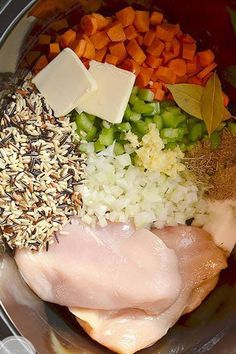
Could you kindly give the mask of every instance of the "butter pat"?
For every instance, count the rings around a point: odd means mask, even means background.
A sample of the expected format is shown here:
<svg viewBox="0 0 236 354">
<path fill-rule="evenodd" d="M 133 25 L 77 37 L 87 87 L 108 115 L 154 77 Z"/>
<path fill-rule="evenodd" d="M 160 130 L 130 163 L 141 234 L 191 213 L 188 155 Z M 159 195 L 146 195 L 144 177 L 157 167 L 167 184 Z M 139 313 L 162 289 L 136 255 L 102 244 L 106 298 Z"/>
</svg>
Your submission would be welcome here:
<svg viewBox="0 0 236 354">
<path fill-rule="evenodd" d="M 112 123 L 119 123 L 122 121 L 130 96 L 135 80 L 135 75 L 132 73 L 118 68 L 110 64 L 91 61 L 90 64 L 89 72 L 97 82 L 98 88 L 97 90 L 80 104 L 78 105 L 77 110 L 79 113 L 83 111 L 87 113 L 92 114 L 102 119 Z"/>
<path fill-rule="evenodd" d="M 58 56 L 36 75 L 32 81 L 46 100 L 49 105 L 53 110 L 56 117 L 64 116 L 70 112 L 79 105 L 80 105 L 83 100 L 88 98 L 97 88 L 96 82 L 75 53 L 70 49 L 66 47 Z"/>
</svg>

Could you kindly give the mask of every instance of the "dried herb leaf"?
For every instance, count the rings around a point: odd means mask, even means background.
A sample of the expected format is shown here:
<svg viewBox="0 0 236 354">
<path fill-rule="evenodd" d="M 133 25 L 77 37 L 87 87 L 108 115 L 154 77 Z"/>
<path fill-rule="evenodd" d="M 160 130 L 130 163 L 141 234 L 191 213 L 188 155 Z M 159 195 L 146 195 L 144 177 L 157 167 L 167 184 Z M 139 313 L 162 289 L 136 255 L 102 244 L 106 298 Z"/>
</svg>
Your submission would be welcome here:
<svg viewBox="0 0 236 354">
<path fill-rule="evenodd" d="M 203 91 L 203 89 L 201 86 L 192 84 L 176 84 L 174 85 L 167 85 L 168 88 L 173 96 L 176 103 L 177 103 L 179 107 L 189 114 L 200 119 L 204 119 L 202 118 L 201 109 L 201 99 Z"/>
<path fill-rule="evenodd" d="M 223 115 L 222 121 L 226 121 L 232 118 L 234 118 L 227 108 L 225 107 L 224 106 Z"/>
<path fill-rule="evenodd" d="M 231 20 L 232 25 L 234 30 L 235 35 L 236 33 L 236 11 L 235 11 L 228 7 L 227 9 L 229 13 Z"/>
<path fill-rule="evenodd" d="M 206 86 L 203 90 L 201 102 L 201 110 L 202 116 L 206 125 L 209 136 L 218 127 L 222 120 L 224 109 L 223 99 L 223 95 L 220 80 L 215 72 L 208 81 Z"/>
<path fill-rule="evenodd" d="M 236 88 L 236 66 L 234 65 L 230 65 L 232 66 L 227 67 L 225 71 L 224 72 L 224 79 L 228 82 L 235 88 Z"/>
</svg>

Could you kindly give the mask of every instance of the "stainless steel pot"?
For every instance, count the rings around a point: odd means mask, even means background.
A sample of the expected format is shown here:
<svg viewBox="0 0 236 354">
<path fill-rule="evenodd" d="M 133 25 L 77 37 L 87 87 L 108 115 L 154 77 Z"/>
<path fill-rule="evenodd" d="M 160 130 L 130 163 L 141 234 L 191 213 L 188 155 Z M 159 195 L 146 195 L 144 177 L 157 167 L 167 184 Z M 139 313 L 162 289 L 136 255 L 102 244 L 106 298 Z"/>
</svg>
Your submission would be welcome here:
<svg viewBox="0 0 236 354">
<path fill-rule="evenodd" d="M 90 353 L 96 354 L 109 353 L 109 351 L 92 341 L 80 328 L 72 315 L 64 308 L 43 302 L 28 288 L 19 274 L 13 260 L 7 255 L 1 255 L 0 260 L 0 284 L 1 316 L 13 334 L 21 334 L 32 342 L 38 353 L 42 354 L 63 353 Z M 199 353 L 230 354 L 236 353 L 236 252 L 234 252 L 229 261 L 229 266 L 221 275 L 220 281 L 217 287 L 197 310 L 190 315 L 183 317 L 175 327 L 171 329 L 165 337 L 152 347 L 142 351 L 142 353 L 168 354 L 173 353 L 184 353 L 195 354 Z M 167 2 L 161 1 L 132 1 L 140 6 L 150 7 L 157 4 L 164 8 L 170 15 L 185 26 L 185 30 L 192 31 L 198 38 L 202 46 L 212 44 L 218 56 L 221 67 L 230 64 L 230 58 L 236 63 L 235 45 L 236 37 L 228 37 L 230 25 L 230 20 L 224 21 L 220 9 L 225 7 L 229 2 L 222 0 L 215 1 L 211 0 L 199 1 L 170 0 Z M 13 72 L 17 69 L 22 50 L 30 46 L 32 42 L 28 40 L 28 34 L 37 22 L 37 18 L 28 15 L 32 7 L 38 1 L 20 0 L 0 1 L 0 77 L 5 77 L 1 73 Z M 67 11 L 67 3 L 74 6 L 78 5 L 72 0 L 55 1 L 55 12 L 45 15 L 44 21 L 48 21 L 62 10 Z M 104 1 L 103 6 L 103 11 L 110 13 L 114 7 L 123 7 L 126 1 Z M 82 0 L 78 3 L 88 11 L 96 10 L 102 2 L 91 0 Z M 201 22 L 196 25 L 191 13 L 193 8 L 202 14 Z M 218 12 L 218 16 L 210 19 L 211 14 L 205 12 L 211 8 L 214 9 L 214 14 Z M 234 100 L 236 99 L 230 86 L 228 90 Z M 223 49 L 222 31 L 225 36 L 225 48 Z M 184 5 L 184 17 L 179 7 Z M 219 27 L 217 33 L 215 24 L 217 20 Z M 50 0 L 41 0 L 45 3 Z M 222 55 L 223 50 L 228 52 Z"/>
</svg>

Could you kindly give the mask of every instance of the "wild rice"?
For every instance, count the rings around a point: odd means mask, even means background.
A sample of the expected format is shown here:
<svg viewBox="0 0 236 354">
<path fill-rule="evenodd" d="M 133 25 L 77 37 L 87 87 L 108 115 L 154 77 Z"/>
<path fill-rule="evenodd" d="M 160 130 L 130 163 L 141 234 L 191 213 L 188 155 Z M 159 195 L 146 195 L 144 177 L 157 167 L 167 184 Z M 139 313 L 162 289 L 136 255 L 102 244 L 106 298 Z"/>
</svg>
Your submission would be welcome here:
<svg viewBox="0 0 236 354">
<path fill-rule="evenodd" d="M 34 90 L 29 76 L 23 84 L 13 95 L 8 97 L 9 104 L 2 111 L 0 119 L 0 239 L 5 240 L 11 248 L 20 247 L 27 247 L 34 250 L 39 250 L 50 245 L 55 239 L 57 231 L 61 230 L 71 216 L 77 215 L 82 203 L 78 189 L 82 179 L 84 161 L 73 142 L 72 131 L 69 117 L 56 118 L 42 96 Z"/>
</svg>

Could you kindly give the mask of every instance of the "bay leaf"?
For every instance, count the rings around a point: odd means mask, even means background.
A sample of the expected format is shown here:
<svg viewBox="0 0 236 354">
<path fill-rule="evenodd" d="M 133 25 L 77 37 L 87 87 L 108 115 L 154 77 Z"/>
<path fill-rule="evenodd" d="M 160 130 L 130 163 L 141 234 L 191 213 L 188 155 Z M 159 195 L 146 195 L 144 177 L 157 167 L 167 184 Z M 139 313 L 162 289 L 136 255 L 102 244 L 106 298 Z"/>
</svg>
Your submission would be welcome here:
<svg viewBox="0 0 236 354">
<path fill-rule="evenodd" d="M 235 36 L 236 34 L 236 11 L 235 11 L 229 7 L 227 9 L 229 13 L 231 20 L 232 25 L 234 30 Z"/>
<path fill-rule="evenodd" d="M 226 107 L 224 107 L 223 114 L 223 116 L 222 121 L 226 121 L 232 118 L 234 118 L 230 112 Z"/>
<path fill-rule="evenodd" d="M 177 84 L 173 85 L 167 85 L 168 88 L 171 93 L 172 94 L 175 101 L 179 107 L 189 114 L 197 118 L 202 119 L 201 106 L 201 99 L 203 91 L 203 89 L 201 86 L 192 84 Z"/>
<path fill-rule="evenodd" d="M 219 126 L 222 120 L 223 115 L 224 111 L 223 96 L 220 80 L 215 72 L 208 81 L 206 86 L 203 89 L 201 101 L 201 113 L 207 129 L 209 136 Z"/>
</svg>

